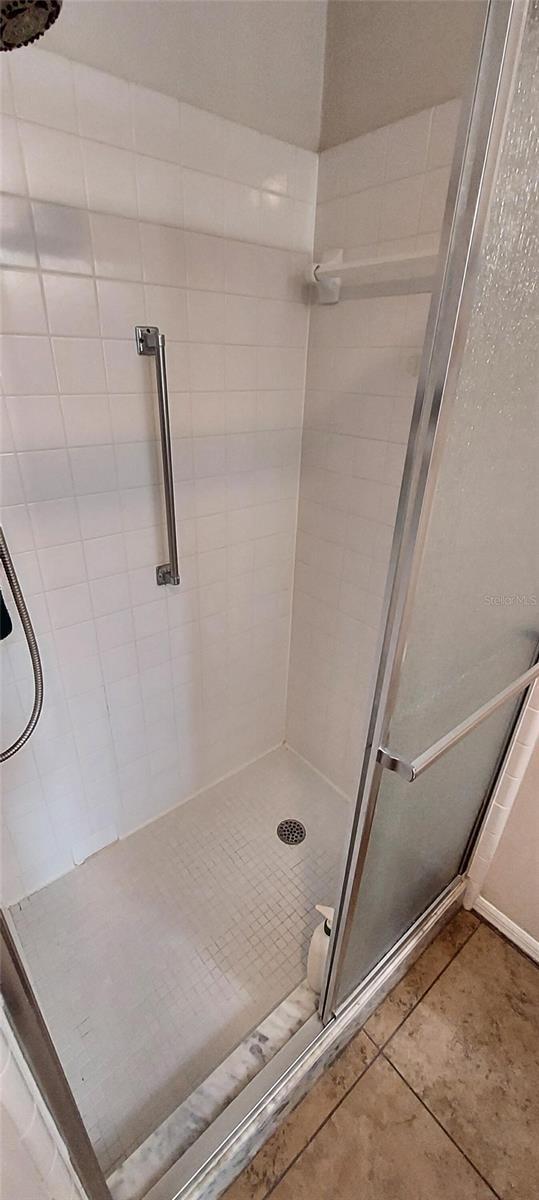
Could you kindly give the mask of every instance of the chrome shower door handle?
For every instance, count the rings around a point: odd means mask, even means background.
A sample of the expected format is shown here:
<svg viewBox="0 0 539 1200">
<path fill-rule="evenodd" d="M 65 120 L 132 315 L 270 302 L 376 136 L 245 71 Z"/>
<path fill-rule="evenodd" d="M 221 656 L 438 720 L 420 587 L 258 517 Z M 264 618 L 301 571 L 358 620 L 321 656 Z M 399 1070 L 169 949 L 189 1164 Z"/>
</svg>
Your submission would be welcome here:
<svg viewBox="0 0 539 1200">
<path fill-rule="evenodd" d="M 170 420 L 165 350 L 165 336 L 157 327 L 135 326 L 135 336 L 138 355 L 153 356 L 155 360 L 162 459 L 169 561 L 156 567 L 157 585 L 171 584 L 176 586 L 180 584 L 175 509 L 174 484 L 171 443 Z"/>
<path fill-rule="evenodd" d="M 397 774 L 407 782 L 412 783 L 442 756 L 506 702 L 531 686 L 539 677 L 539 664 L 537 661 L 534 665 L 448 733 L 441 738 L 422 754 L 410 761 L 397 754 L 393 754 L 387 747 L 379 746 L 377 753 L 377 761 L 384 768 Z"/>
</svg>

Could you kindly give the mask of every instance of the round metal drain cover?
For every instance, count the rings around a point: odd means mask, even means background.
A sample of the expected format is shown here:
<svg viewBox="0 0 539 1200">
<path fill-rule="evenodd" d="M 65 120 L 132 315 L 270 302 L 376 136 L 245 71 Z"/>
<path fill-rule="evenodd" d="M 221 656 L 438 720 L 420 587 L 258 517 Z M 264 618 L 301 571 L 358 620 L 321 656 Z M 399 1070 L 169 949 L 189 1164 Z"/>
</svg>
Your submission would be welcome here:
<svg viewBox="0 0 539 1200">
<path fill-rule="evenodd" d="M 302 842 L 306 836 L 306 830 L 304 825 L 299 821 L 292 818 L 281 821 L 277 828 L 277 834 L 280 840 L 289 845 L 296 845 Z"/>
</svg>

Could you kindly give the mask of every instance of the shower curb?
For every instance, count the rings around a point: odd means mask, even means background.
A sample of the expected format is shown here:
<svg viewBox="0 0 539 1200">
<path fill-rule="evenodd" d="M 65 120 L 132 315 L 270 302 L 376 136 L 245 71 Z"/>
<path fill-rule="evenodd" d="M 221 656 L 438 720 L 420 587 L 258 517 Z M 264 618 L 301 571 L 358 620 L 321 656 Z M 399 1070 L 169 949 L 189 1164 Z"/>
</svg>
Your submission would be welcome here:
<svg viewBox="0 0 539 1200">
<path fill-rule="evenodd" d="M 266 1141 L 358 1031 L 381 1001 L 392 989 L 441 929 L 462 906 L 466 882 L 460 874 L 392 949 L 324 1028 L 316 1013 L 304 1025 L 244 1089 L 241 1093 L 145 1196 L 146 1200 L 218 1200 Z"/>
</svg>

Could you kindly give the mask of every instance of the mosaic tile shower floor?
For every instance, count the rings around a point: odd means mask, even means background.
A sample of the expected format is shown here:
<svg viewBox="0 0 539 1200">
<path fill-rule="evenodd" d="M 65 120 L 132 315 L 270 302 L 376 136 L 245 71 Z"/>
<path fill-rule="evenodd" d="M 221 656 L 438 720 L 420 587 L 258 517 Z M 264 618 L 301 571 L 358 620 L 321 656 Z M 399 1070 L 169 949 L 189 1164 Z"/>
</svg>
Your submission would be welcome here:
<svg viewBox="0 0 539 1200">
<path fill-rule="evenodd" d="M 112 1171 L 304 977 L 309 937 L 319 917 L 313 906 L 334 903 L 350 813 L 346 801 L 292 752 L 280 747 L 123 841 L 115 843 L 72 872 L 29 897 L 11 910 L 30 974 L 68 1078 L 104 1171 Z M 277 823 L 288 816 L 304 822 L 308 837 L 298 845 L 285 845 L 275 836 Z"/>
</svg>

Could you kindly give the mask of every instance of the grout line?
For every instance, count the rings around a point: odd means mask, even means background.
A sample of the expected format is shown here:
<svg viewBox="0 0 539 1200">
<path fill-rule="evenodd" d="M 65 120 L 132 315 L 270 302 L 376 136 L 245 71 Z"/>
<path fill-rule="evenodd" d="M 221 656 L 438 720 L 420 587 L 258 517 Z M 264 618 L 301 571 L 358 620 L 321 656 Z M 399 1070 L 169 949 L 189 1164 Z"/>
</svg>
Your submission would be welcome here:
<svg viewBox="0 0 539 1200">
<path fill-rule="evenodd" d="M 460 1154 L 468 1163 L 474 1171 L 489 1189 L 496 1200 L 502 1200 L 500 1194 L 494 1189 L 492 1185 L 469 1156 L 458 1143 L 455 1138 L 431 1109 L 422 1097 L 412 1086 L 396 1065 L 388 1058 L 382 1049 L 381 1056 L 400 1078 L 405 1085 L 418 1100 L 429 1115 L 452 1143 Z"/>
<path fill-rule="evenodd" d="M 478 930 L 474 928 L 449 961 L 442 969 L 423 994 L 403 1020 L 390 1036 L 383 1044 L 383 1046 L 378 1046 L 372 1037 L 366 1030 L 365 1026 L 362 1026 L 358 1033 L 354 1035 L 354 1038 L 358 1036 L 360 1032 L 364 1032 L 364 1033 L 374 1045 L 377 1051 L 374 1057 L 362 1073 L 356 1077 L 356 1078 L 349 1088 L 342 1094 L 337 1102 L 308 1140 L 305 1145 L 291 1161 L 287 1166 L 284 1171 L 279 1177 L 271 1186 L 271 1188 L 259 1200 L 264 1200 L 271 1195 L 277 1186 L 295 1163 L 296 1163 L 303 1153 L 314 1139 L 318 1136 L 318 1134 L 330 1118 L 340 1106 L 344 1100 L 350 1093 L 362 1077 L 365 1076 L 375 1061 L 381 1056 L 388 1062 L 391 1061 L 386 1056 L 384 1052 L 385 1047 L 397 1031 L 405 1022 L 414 1010 L 421 1002 L 431 989 L 434 984 L 438 981 L 449 965 L 453 962 L 460 952 Z M 295 1110 L 293 1109 L 289 1115 L 281 1128 L 284 1128 L 288 1120 L 290 1120 Z M 323 1073 L 320 1077 L 320 1079 L 331 1069 L 332 1063 Z M 302 1099 L 306 1099 L 309 1094 L 308 1091 Z M 336 1063 L 340 1055 L 332 1062 Z M 493 1194 L 500 1200 L 496 1192 Z M 300 1101 L 297 1107 L 298 1109 L 302 1101 Z M 353 1039 L 346 1045 L 350 1045 Z M 248 1171 L 248 1167 L 244 1169 Z M 341 1053 L 344 1053 L 344 1049 Z M 391 1062 L 391 1066 L 394 1066 Z M 421 1100 L 421 1097 L 417 1098 Z M 261 1147 L 262 1150 L 265 1147 Z M 460 1147 L 458 1147 L 458 1148 L 460 1152 Z M 476 1170 L 475 1166 L 473 1170 Z M 407 1084 L 408 1087 L 411 1086 Z M 406 1080 L 404 1080 L 405 1084 Z M 265 1145 L 267 1145 L 266 1141 Z M 465 1153 L 461 1151 L 461 1153 Z"/>
<path fill-rule="evenodd" d="M 489 930 L 495 934 L 512 949 L 516 952 L 527 962 L 536 967 L 539 965 L 537 959 L 534 959 L 524 948 L 513 941 L 509 935 L 490 921 L 489 918 L 478 912 L 477 910 L 473 909 L 473 913 L 477 917 L 481 924 L 484 924 Z"/>
<path fill-rule="evenodd" d="M 375 1047 L 378 1051 L 362 1072 L 356 1077 L 351 1085 L 341 1095 L 335 1105 L 308 1139 L 305 1144 L 286 1167 L 278 1179 L 274 1181 L 269 1189 L 259 1200 L 265 1200 L 272 1194 L 278 1185 L 307 1149 L 362 1078 L 367 1075 L 369 1070 L 382 1054 L 382 1051 Z M 284 1128 L 287 1122 L 305 1099 L 309 1096 L 310 1091 L 308 1091 L 280 1128 Z M 325 1075 L 338 1060 L 341 1055 L 338 1055 L 319 1078 L 322 1079 Z M 342 1055 L 354 1039 L 353 1037 L 341 1053 Z M 360 1029 L 354 1036 L 355 1038 L 364 1030 Z"/>
<path fill-rule="evenodd" d="M 301 483 L 305 421 L 305 411 L 311 331 L 311 320 L 313 304 L 312 294 L 305 302 L 307 306 L 307 319 L 305 331 L 304 358 L 302 384 L 302 397 L 300 433 L 297 462 L 297 474 L 295 494 L 294 531 L 293 537 L 292 566 L 290 584 L 290 601 L 288 631 L 286 674 L 284 692 L 284 743 L 286 738 L 289 716 L 289 690 L 291 671 L 291 661 L 294 614 L 294 601 L 296 592 L 297 556 L 301 494 Z M 313 244 L 316 225 L 316 192 L 315 197 L 313 233 Z M 318 185 L 318 159 L 317 170 L 317 189 Z"/>
<path fill-rule="evenodd" d="M 396 1034 L 402 1027 L 415 1010 L 429 994 L 431 990 L 452 963 L 453 963 L 465 946 L 471 939 L 477 931 L 476 928 L 469 933 L 464 942 L 460 945 L 452 956 L 442 968 L 423 993 L 415 1002 L 403 1018 L 388 1037 L 379 1047 L 380 1051 L 383 1052 L 385 1048 Z M 397 983 L 392 991 L 400 985 Z M 416 961 L 416 963 L 420 961 L 421 955 Z M 400 982 L 406 978 L 405 974 Z M 368 1036 L 373 1040 L 372 1034 Z M 435 940 L 428 945 L 433 945 Z"/>
<path fill-rule="evenodd" d="M 184 223 L 171 225 L 170 221 L 157 220 L 128 213 L 119 213 L 91 206 L 86 196 L 84 205 L 71 204 L 64 200 L 51 200 L 33 196 L 28 185 L 28 191 L 0 191 L 0 198 L 6 196 L 24 200 L 32 206 L 36 204 L 58 207 L 89 215 L 103 216 L 130 221 L 144 225 L 164 227 L 177 232 L 205 236 L 268 250 L 302 256 L 306 261 L 304 265 L 313 257 L 313 249 L 284 243 L 274 244 L 255 239 L 242 238 L 223 231 L 217 232 L 193 227 Z M 293 203 L 304 204 L 308 207 L 314 207 L 307 201 L 296 201 L 290 196 L 283 197 Z M 144 279 L 132 281 L 152 284 L 156 281 Z M 99 146 L 107 146 L 107 143 L 95 142 Z M 37 128 L 53 128 L 48 126 L 37 126 Z M 261 188 L 249 189 L 264 192 Z M 209 176 L 214 179 L 221 177 Z M 230 179 L 231 183 L 238 182 Z M 84 178 L 84 185 L 86 190 L 86 183 Z"/>
<path fill-rule="evenodd" d="M 78 139 L 81 144 L 83 172 L 86 190 L 86 182 L 84 164 L 84 146 L 88 143 L 111 150 L 131 155 L 134 160 L 132 164 L 136 176 L 137 159 L 143 158 L 169 166 L 178 168 L 182 172 L 187 171 L 195 174 L 269 194 L 312 207 L 316 207 L 316 190 L 312 198 L 306 199 L 296 194 L 295 185 L 293 190 L 281 190 L 260 182 L 245 181 L 224 173 L 206 170 L 183 161 L 183 140 L 181 132 L 181 112 L 179 124 L 180 128 L 178 151 L 178 158 L 166 158 L 138 148 L 134 136 L 128 145 L 117 141 L 113 142 L 85 134 L 82 130 L 79 113 L 78 89 L 75 84 L 73 91 L 77 126 L 73 129 L 66 129 L 32 117 L 21 116 L 17 111 L 1 114 L 17 123 L 17 136 L 21 124 L 54 133 L 63 134 L 71 138 Z M 300 150 L 311 154 L 319 160 L 319 151 L 310 151 L 305 147 L 264 133 L 254 127 L 222 117 L 210 110 L 202 109 L 198 106 L 187 105 L 243 130 L 247 129 L 263 138 L 269 138 L 294 151 Z M 135 120 L 131 94 L 129 100 L 131 134 L 135 133 Z M 167 93 L 156 92 L 159 97 L 178 99 Z M 104 73 L 116 80 L 120 78 L 110 71 Z M 84 65 L 77 60 L 70 60 L 75 66 Z M 22 154 L 24 169 L 26 165 L 24 154 Z M 180 106 L 188 102 L 176 101 Z M 140 85 L 131 83 L 130 88 L 136 87 Z M 138 193 L 135 180 L 138 206 Z"/>
<path fill-rule="evenodd" d="M 0 269 L 7 274 L 20 273 L 31 276 L 37 274 L 64 278 L 89 280 L 94 279 L 96 284 L 100 282 L 110 282 L 147 289 L 151 287 L 170 291 L 181 292 L 185 295 L 191 291 L 205 295 L 240 298 L 255 302 L 261 300 L 276 304 L 290 304 L 301 310 L 309 307 L 304 300 L 282 295 L 270 295 L 266 293 L 234 291 L 224 285 L 219 288 L 204 288 L 195 286 L 187 282 L 176 284 L 148 281 L 138 277 L 123 278 L 115 274 L 110 274 L 94 269 L 74 272 L 57 267 L 43 267 L 39 265 L 38 252 L 34 247 L 37 265 L 17 264 L 0 261 Z M 48 337 L 75 337 L 79 339 L 125 341 L 131 341 L 128 336 L 116 336 L 112 337 L 108 334 L 62 334 L 46 331 L 35 333 L 6 333 L 5 336 Z M 266 343 L 250 342 L 243 343 L 233 342 L 222 342 L 212 343 L 195 341 L 195 344 L 241 345 L 266 347 Z M 269 342 L 267 348 L 282 349 L 305 349 L 300 343 L 278 345 Z M 99 216 L 116 216 L 116 214 L 102 213 L 92 210 L 77 209 L 76 211 Z M 301 252 L 279 248 L 269 247 L 285 254 L 296 254 Z M 257 243 L 248 243 L 256 249 L 269 249 Z M 194 341 L 194 339 L 175 339 L 170 336 L 169 341 Z M 217 238 L 221 235 L 201 234 L 200 236 Z M 181 232 L 191 232 L 180 227 L 173 226 Z M 395 348 L 403 348 L 400 343 L 395 343 Z M 134 220 L 120 216 L 118 220 Z M 45 313 L 47 317 L 46 303 L 43 299 Z M 387 349 L 385 345 L 377 348 Z M 0 207 L 2 198 L 3 192 L 0 196 Z M 403 347 L 409 349 L 414 347 Z"/>
<path fill-rule="evenodd" d="M 288 742 L 285 736 L 284 742 L 285 748 L 293 754 L 320 778 L 342 799 L 350 806 L 354 803 L 351 797 L 345 793 L 342 789 L 320 770 L 315 766 L 289 742 Z"/>
</svg>

